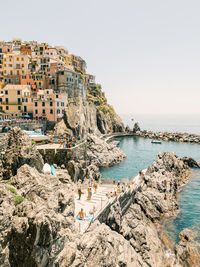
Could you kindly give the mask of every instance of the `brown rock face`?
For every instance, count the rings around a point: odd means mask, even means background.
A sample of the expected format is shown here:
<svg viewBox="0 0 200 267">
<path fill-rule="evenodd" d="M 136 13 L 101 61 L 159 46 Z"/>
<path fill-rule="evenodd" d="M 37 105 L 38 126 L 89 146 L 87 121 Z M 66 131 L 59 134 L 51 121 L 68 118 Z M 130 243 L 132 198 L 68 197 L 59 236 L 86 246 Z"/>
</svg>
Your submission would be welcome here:
<svg viewBox="0 0 200 267">
<path fill-rule="evenodd" d="M 188 229 L 183 229 L 185 230 L 181 231 L 179 235 L 180 241 L 176 246 L 175 250 L 176 256 L 176 266 L 189 267 L 187 266 L 194 267 L 199 267 L 200 265 L 200 246 L 194 241 L 195 237 L 195 233 Z"/>
<path fill-rule="evenodd" d="M 9 179 L 11 176 L 16 174 L 18 168 L 25 164 L 27 164 L 31 166 L 36 168 L 39 171 L 41 171 L 43 166 L 43 160 L 41 155 L 40 154 L 32 144 L 32 142 L 28 135 L 23 132 L 20 128 L 15 127 L 9 131 L 7 138 L 7 146 L 2 157 L 2 173 L 3 179 Z"/>
<path fill-rule="evenodd" d="M 0 266 L 53 266 L 58 259 L 58 254 L 61 258 L 62 251 L 68 252 L 68 244 L 73 236 L 74 228 L 74 200 L 71 192 L 67 189 L 66 184 L 61 183 L 57 177 L 50 175 L 45 175 L 40 173 L 35 169 L 25 164 L 18 170 L 17 175 L 13 177 L 11 181 L 12 185 L 1 184 L 0 190 L 1 194 L 0 201 L 1 205 L 0 210 L 2 215 L 0 218 L 1 229 L 0 234 L 0 249 L 1 247 L 0 262 Z M 21 197 L 21 202 L 16 203 L 16 197 Z M 12 193 L 8 188 L 13 188 L 16 193 Z M 63 172 L 63 178 L 68 173 Z"/>
</svg>

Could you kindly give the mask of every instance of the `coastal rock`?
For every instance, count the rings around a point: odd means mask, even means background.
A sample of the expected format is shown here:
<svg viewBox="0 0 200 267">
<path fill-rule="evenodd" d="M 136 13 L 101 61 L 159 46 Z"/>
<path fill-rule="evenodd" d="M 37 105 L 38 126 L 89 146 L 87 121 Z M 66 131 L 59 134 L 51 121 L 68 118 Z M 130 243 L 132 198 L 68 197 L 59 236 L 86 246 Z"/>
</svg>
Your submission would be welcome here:
<svg viewBox="0 0 200 267">
<path fill-rule="evenodd" d="M 71 244 L 75 234 L 74 223 L 74 199 L 71 190 L 67 189 L 65 184 L 61 183 L 58 178 L 52 175 L 47 175 L 39 173 L 36 169 L 24 164 L 18 171 L 17 175 L 12 178 L 9 185 L 1 183 L 0 187 L 1 197 L 0 201 L 1 205 L 0 207 L 1 213 L 0 221 L 1 225 L 0 234 L 0 246 L 1 250 L 0 257 L 0 266 L 31 266 L 45 266 L 52 266 L 57 261 L 61 264 L 60 260 L 63 251 L 71 251 Z"/>
<path fill-rule="evenodd" d="M 141 130 L 138 122 L 137 121 L 134 125 L 133 129 L 133 133 L 141 132 L 139 131 Z"/>
<path fill-rule="evenodd" d="M 137 132 L 137 135 L 142 137 L 149 138 L 157 140 L 171 141 L 180 142 L 186 142 L 199 144 L 200 142 L 200 135 L 190 134 L 186 133 L 168 132 L 156 132 L 143 130 L 142 132 L 141 130 Z"/>
<path fill-rule="evenodd" d="M 36 168 L 38 171 L 42 171 L 43 165 L 43 161 L 42 157 L 35 147 L 32 143 L 30 137 L 19 128 L 15 127 L 16 128 L 11 129 L 8 134 L 7 137 L 7 147 L 6 147 L 3 155 L 2 156 L 2 168 L 1 172 L 2 172 L 3 179 L 9 179 L 9 178 L 17 173 L 17 169 L 21 166 L 25 164 L 27 164 L 31 166 Z"/>
<path fill-rule="evenodd" d="M 195 168 L 200 168 L 200 164 L 192 158 L 190 157 L 183 157 L 182 159 L 184 163 L 188 165 L 188 167 Z"/>
<path fill-rule="evenodd" d="M 88 135 L 87 142 L 88 142 L 87 147 L 87 157 L 91 164 L 93 164 L 99 167 L 104 167 L 111 166 L 120 162 L 124 160 L 126 157 L 125 153 L 121 151 L 122 150 L 115 145 L 111 144 L 109 144 L 102 139 L 99 138 L 93 135 Z"/>
<path fill-rule="evenodd" d="M 192 267 L 196 267 L 200 266 L 200 246 L 194 241 L 195 237 L 195 235 L 192 231 L 188 229 L 185 229 L 181 231 L 179 235 L 180 241 L 176 246 L 175 249 L 175 254 L 176 258 L 175 265 L 177 267 L 181 266 L 182 267 L 188 267 L 188 266 Z"/>
<path fill-rule="evenodd" d="M 139 254 L 138 255 L 128 241 L 124 239 L 121 235 L 113 231 L 107 226 L 104 224 L 95 224 L 90 228 L 89 232 L 85 233 L 80 240 L 78 247 L 82 251 L 85 258 L 85 262 L 88 267 L 99 266 L 99 267 L 108 266 L 125 266 L 129 267 L 133 266 L 135 267 L 148 266 L 142 263 L 142 259 Z M 71 266 L 77 266 L 76 264 Z"/>
<path fill-rule="evenodd" d="M 130 133 L 131 131 L 130 127 L 128 126 L 126 126 L 125 131 L 126 133 Z"/>
<path fill-rule="evenodd" d="M 104 94 L 101 89 L 97 84 L 92 88 L 88 88 L 87 95 L 87 100 L 83 100 L 82 98 L 69 99 L 68 103 L 65 109 L 64 119 L 55 126 L 55 134 L 62 134 L 67 132 L 76 136 L 80 136 L 86 139 L 87 133 L 96 135 L 107 134 L 117 132 L 124 132 L 124 126 L 122 122 L 120 117 L 116 114 L 113 108 L 108 104 Z"/>
<path fill-rule="evenodd" d="M 140 187 L 135 191 L 125 193 L 117 199 L 117 201 L 105 212 L 104 216 L 101 216 L 100 221 L 106 223 L 110 228 L 123 236 L 131 245 L 138 254 L 142 257 L 143 263 L 147 266 L 158 267 L 169 266 L 168 258 L 165 252 L 165 247 L 160 238 L 155 223 L 160 221 L 162 217 L 168 214 L 172 214 L 177 211 L 178 207 L 176 195 L 177 196 L 178 189 L 186 180 L 188 176 L 188 166 L 174 153 L 165 152 L 159 154 L 151 166 L 143 173 L 139 176 L 140 182 Z"/>
</svg>

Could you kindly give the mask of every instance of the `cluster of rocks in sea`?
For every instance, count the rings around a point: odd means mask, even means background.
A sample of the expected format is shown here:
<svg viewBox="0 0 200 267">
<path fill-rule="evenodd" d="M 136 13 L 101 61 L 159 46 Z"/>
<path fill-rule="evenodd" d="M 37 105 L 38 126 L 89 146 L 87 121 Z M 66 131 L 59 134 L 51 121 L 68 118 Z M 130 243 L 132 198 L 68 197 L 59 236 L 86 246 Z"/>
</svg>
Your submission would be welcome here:
<svg viewBox="0 0 200 267">
<path fill-rule="evenodd" d="M 32 144 L 28 136 L 23 133 L 18 129 L 13 129 L 8 135 L 8 142 L 1 159 L 0 198 L 0 265 L 4 267 L 11 266 L 36 266 L 45 267 L 55 266 L 66 267 L 70 266 L 75 267 L 111 266 L 112 267 L 131 266 L 140 267 L 163 267 L 171 266 L 178 267 L 199 266 L 200 257 L 197 244 L 196 244 L 190 231 L 186 229 L 180 233 L 180 241 L 176 246 L 174 253 L 174 258 L 167 257 L 165 245 L 160 238 L 156 225 L 167 214 L 172 214 L 178 211 L 177 193 L 182 184 L 187 181 L 189 173 L 188 167 L 191 161 L 187 159 L 183 160 L 173 153 L 160 153 L 155 161 L 140 178 L 140 185 L 137 189 L 124 194 L 122 198 L 118 198 L 114 204 L 110 206 L 109 212 L 104 215 L 102 220 L 96 220 L 85 233 L 81 234 L 75 226 L 74 201 L 72 190 L 75 186 L 72 177 L 74 167 L 78 173 L 86 168 L 83 162 L 75 162 L 67 169 L 58 168 L 56 176 L 42 173 L 43 159 Z M 104 166 L 106 161 L 108 165 L 122 159 L 117 156 L 117 160 L 113 161 L 107 153 L 111 152 L 113 156 L 119 154 L 112 145 L 105 146 L 106 150 L 100 150 L 104 143 L 94 137 L 89 137 L 90 147 L 89 157 L 91 162 L 91 178 L 99 171 L 97 166 Z M 106 151 L 105 159 L 96 159 Z"/>
<path fill-rule="evenodd" d="M 138 130 L 135 133 L 139 136 L 147 138 L 149 138 L 157 140 L 169 141 L 182 142 L 186 142 L 199 144 L 200 142 L 200 135 L 186 133 L 174 132 L 157 132 L 142 130 L 144 131 Z"/>
</svg>

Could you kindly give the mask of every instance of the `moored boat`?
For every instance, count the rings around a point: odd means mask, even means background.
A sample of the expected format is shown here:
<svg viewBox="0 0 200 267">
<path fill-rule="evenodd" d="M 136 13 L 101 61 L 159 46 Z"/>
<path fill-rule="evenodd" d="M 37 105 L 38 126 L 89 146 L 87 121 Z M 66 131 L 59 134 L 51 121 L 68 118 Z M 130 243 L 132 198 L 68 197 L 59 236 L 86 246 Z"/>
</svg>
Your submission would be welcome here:
<svg viewBox="0 0 200 267">
<path fill-rule="evenodd" d="M 158 140 L 152 140 L 151 143 L 156 144 L 162 144 L 162 142 Z"/>
</svg>

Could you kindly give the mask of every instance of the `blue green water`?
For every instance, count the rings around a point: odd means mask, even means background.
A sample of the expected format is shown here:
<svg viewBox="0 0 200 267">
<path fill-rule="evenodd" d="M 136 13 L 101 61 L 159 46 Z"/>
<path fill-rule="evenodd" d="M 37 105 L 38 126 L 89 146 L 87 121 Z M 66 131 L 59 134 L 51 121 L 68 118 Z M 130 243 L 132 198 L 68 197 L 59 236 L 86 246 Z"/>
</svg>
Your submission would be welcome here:
<svg viewBox="0 0 200 267">
<path fill-rule="evenodd" d="M 102 169 L 101 173 L 104 178 L 113 178 L 116 180 L 126 178 L 128 177 L 130 179 L 134 176 L 138 174 L 139 170 L 145 169 L 152 164 L 156 157 L 159 152 L 176 152 L 179 157 L 189 156 L 192 157 L 198 161 L 200 161 L 200 145 L 195 144 L 172 142 L 168 142 L 162 141 L 162 144 L 152 144 L 150 139 L 139 137 L 123 137 L 115 139 L 120 141 L 119 147 L 125 152 L 127 156 L 126 160 L 117 165 L 107 168 Z"/>
<path fill-rule="evenodd" d="M 200 161 L 200 145 L 195 144 L 172 142 L 168 142 L 162 141 L 162 145 L 156 144 L 152 144 L 150 139 L 146 139 L 141 137 L 124 137 L 120 138 L 115 138 L 120 141 L 119 147 L 125 152 L 127 156 L 126 160 L 117 165 L 107 168 L 101 169 L 102 176 L 105 178 L 112 178 L 116 180 L 122 179 L 127 177 L 130 179 L 134 176 L 138 174 L 139 170 L 147 168 L 155 160 L 156 156 L 159 152 L 176 152 L 179 157 L 187 156 L 192 157 L 198 161 Z M 165 220 L 164 225 L 165 229 L 169 235 L 174 241 L 178 241 L 178 236 L 179 232 L 185 228 L 189 227 L 196 231 L 200 231 L 200 169 L 192 169 L 192 176 L 188 183 L 184 186 L 182 190 L 179 194 L 178 199 L 180 210 L 180 214 L 176 219 L 172 218 Z M 200 240 L 200 232 L 198 237 Z"/>
<path fill-rule="evenodd" d="M 200 170 L 198 169 L 192 169 L 192 175 L 189 181 L 182 189 L 179 193 L 178 196 L 178 202 L 180 210 L 179 217 L 166 219 L 163 223 L 163 225 L 171 239 L 177 242 L 179 239 L 178 235 L 180 231 L 184 229 L 185 228 L 189 228 L 197 232 L 197 241 L 200 242 Z"/>
</svg>

